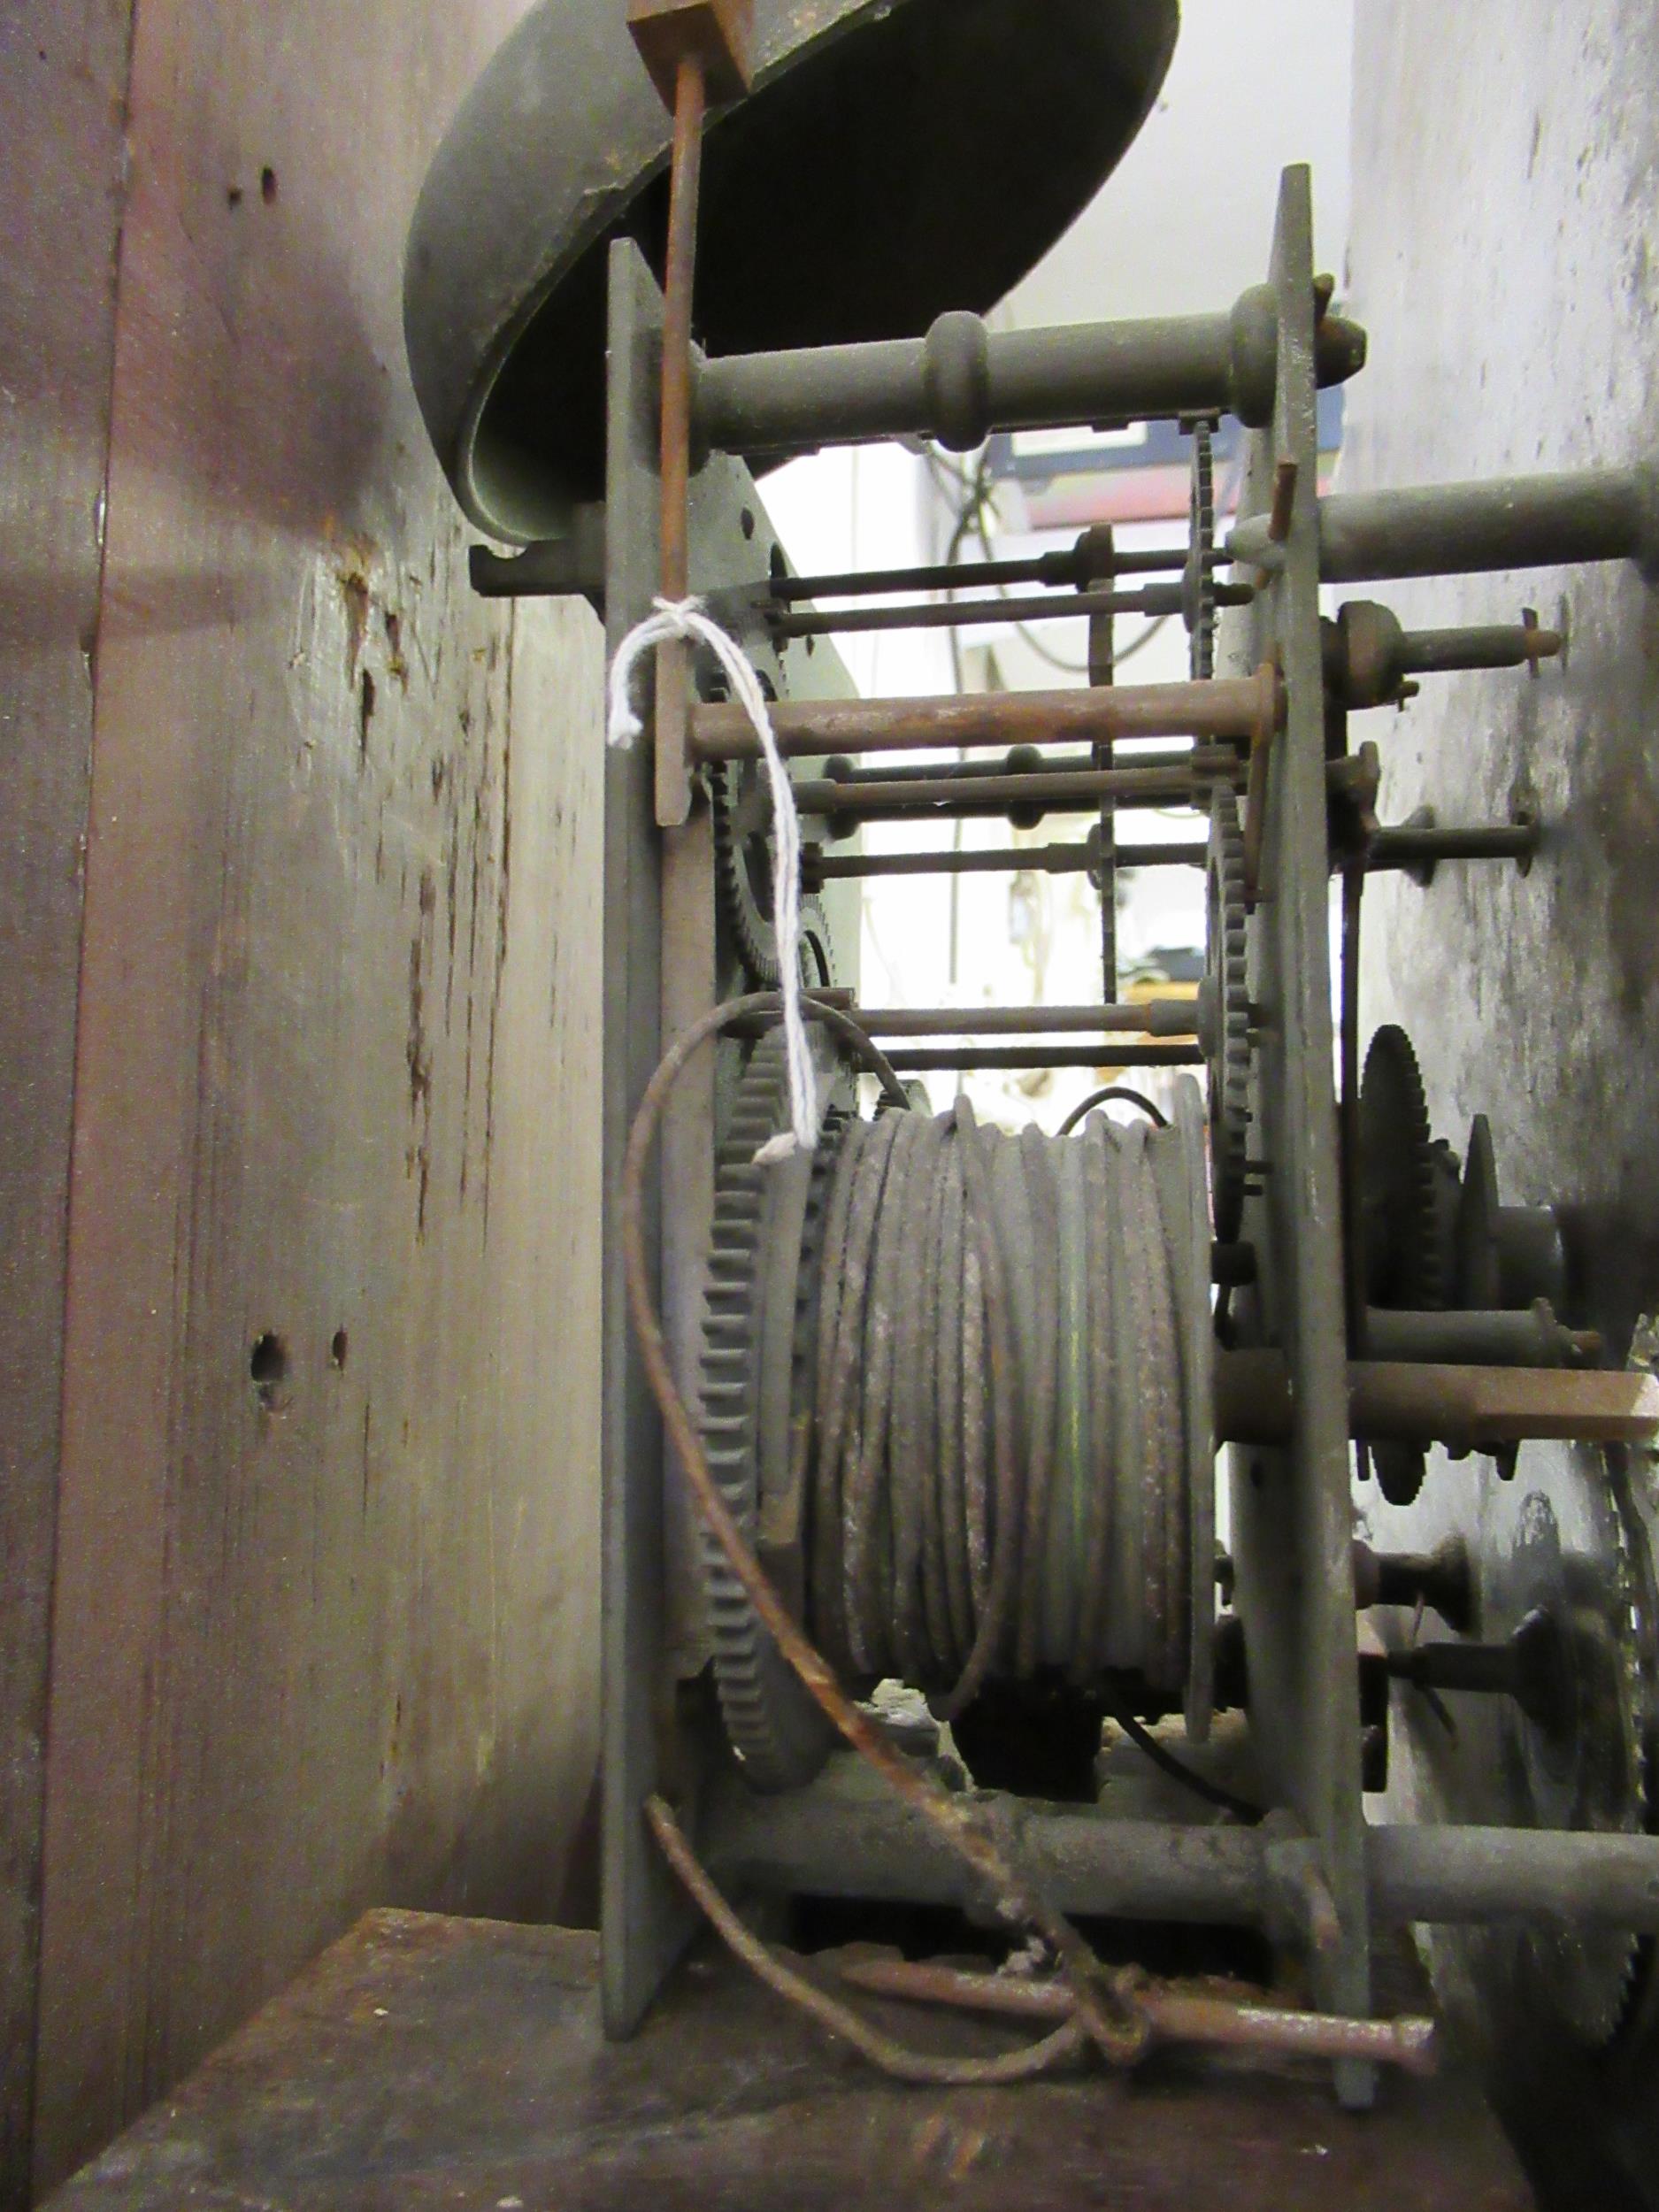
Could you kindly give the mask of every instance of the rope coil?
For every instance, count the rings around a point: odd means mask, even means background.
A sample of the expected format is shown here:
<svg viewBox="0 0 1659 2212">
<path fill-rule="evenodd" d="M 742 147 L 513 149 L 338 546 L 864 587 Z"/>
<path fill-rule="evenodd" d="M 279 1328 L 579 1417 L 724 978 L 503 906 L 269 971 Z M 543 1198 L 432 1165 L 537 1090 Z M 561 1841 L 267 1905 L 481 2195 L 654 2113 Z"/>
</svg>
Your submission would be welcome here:
<svg viewBox="0 0 1659 2212">
<path fill-rule="evenodd" d="M 856 1678 L 895 1677 L 939 1694 L 945 1717 L 962 1709 L 985 1681 L 1057 1670 L 1080 1686 L 1118 1673 L 1178 1698 L 1187 1684 L 1194 1583 L 1183 1313 L 1206 1294 L 1187 1225 L 1188 1131 L 1092 1118 L 1067 1139 L 982 1127 L 965 1098 L 942 1118 L 893 1114 L 848 1125 L 834 1168 L 822 1247 L 812 1422 L 810 1592 L 812 1632 L 840 1669 Z"/>
</svg>

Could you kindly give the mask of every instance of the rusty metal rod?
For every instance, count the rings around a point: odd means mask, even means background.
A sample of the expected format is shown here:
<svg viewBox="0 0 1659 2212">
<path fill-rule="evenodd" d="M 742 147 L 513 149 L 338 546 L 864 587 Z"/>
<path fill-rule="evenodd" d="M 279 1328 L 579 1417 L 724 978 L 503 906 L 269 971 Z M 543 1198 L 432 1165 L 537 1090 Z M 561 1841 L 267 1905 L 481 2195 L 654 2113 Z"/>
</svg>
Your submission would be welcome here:
<svg viewBox="0 0 1659 2212">
<path fill-rule="evenodd" d="M 786 757 L 849 756 L 886 750 L 1003 749 L 1015 744 L 1055 745 L 1148 737 L 1244 740 L 1280 722 L 1283 687 L 1270 664 L 1250 678 L 1042 692 L 1012 692 L 876 700 L 780 701 L 772 712 L 780 750 Z M 758 758 L 758 740 L 741 706 L 720 702 L 695 706 L 690 716 L 690 747 L 701 762 Z"/>
<path fill-rule="evenodd" d="M 1157 618 L 1179 614 L 1184 605 L 1183 586 L 1170 583 L 1126 591 L 1097 590 L 1059 595 L 966 598 L 826 611 L 790 612 L 772 617 L 770 626 L 775 635 L 789 638 L 840 634 L 975 626 L 1004 623 L 1030 624 L 1120 613 Z M 1255 595 L 1248 586 L 1218 584 L 1212 587 L 1217 605 L 1247 605 Z"/>
<path fill-rule="evenodd" d="M 1367 1440 L 1475 1447 L 1540 1439 L 1599 1443 L 1646 1442 L 1659 1432 L 1659 1380 L 1638 1371 L 1502 1367 L 1351 1361 L 1348 1369 L 1350 1433 Z M 1276 1349 L 1218 1350 L 1215 1366 L 1216 1427 L 1218 1438 L 1244 1444 L 1280 1445 L 1291 1440 L 1293 1408 L 1286 1363 Z"/>
<path fill-rule="evenodd" d="M 895 1071 L 918 1073 L 954 1069 L 1001 1070 L 1031 1070 L 1069 1067 L 1096 1068 L 1196 1065 L 1202 1064 L 1205 1056 L 1199 1044 L 1130 1041 L 1112 1034 L 1102 1037 L 1090 1045 L 918 1047 L 895 1050 L 889 1056 Z"/>
<path fill-rule="evenodd" d="M 1361 2019 L 1234 2001 L 1151 1980 L 1141 1992 L 1141 2003 L 1156 2040 L 1328 2058 L 1361 2058 L 1399 2066 L 1416 2074 L 1432 2074 L 1437 2063 L 1435 2024 L 1430 2018 Z M 905 1960 L 849 1960 L 837 1968 L 842 1980 L 874 1994 L 1033 2021 L 1069 2019 L 1075 2010 L 1069 1990 L 1056 1980 L 966 1970 Z"/>
<path fill-rule="evenodd" d="M 1195 1035 L 1199 1008 L 1193 999 L 1154 999 L 1139 1003 L 1126 1002 L 1107 1005 L 903 1009 L 865 1009 L 855 1005 L 848 1010 L 870 1036 L 879 1039 L 913 1037 L 957 1037 L 1125 1032 L 1155 1037 L 1187 1039 Z"/>
<path fill-rule="evenodd" d="M 683 52 L 677 66 L 662 342 L 660 427 L 660 572 L 664 597 L 673 602 L 685 598 L 688 587 L 688 499 L 692 394 L 691 336 L 703 130 L 707 99 L 703 66 L 698 55 Z M 683 641 L 671 640 L 658 647 L 656 661 L 654 741 L 655 813 L 658 826 L 677 827 L 688 818 L 691 797 L 687 757 L 688 658 Z"/>
</svg>

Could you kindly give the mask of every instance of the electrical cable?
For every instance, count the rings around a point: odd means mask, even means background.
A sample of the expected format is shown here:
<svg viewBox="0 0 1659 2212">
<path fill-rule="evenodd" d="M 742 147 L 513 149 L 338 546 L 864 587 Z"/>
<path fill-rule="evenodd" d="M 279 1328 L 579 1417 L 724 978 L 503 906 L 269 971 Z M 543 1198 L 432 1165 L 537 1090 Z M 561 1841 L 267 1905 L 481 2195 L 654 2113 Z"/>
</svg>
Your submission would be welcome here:
<svg viewBox="0 0 1659 2212">
<path fill-rule="evenodd" d="M 1072 1109 L 1060 1125 L 1057 1135 L 1066 1136 L 1093 1110 L 1108 1103 L 1118 1102 L 1130 1103 L 1141 1110 L 1157 1129 L 1168 1127 L 1168 1118 L 1152 1101 L 1138 1090 L 1125 1085 L 1110 1085 L 1091 1094 Z"/>
<path fill-rule="evenodd" d="M 1229 1813 L 1244 1824 L 1258 1824 L 1265 1816 L 1263 1809 L 1197 1773 L 1170 1750 L 1127 1709 L 1108 1702 L 1108 1716 L 1153 1765 L 1205 1801 Z"/>
</svg>

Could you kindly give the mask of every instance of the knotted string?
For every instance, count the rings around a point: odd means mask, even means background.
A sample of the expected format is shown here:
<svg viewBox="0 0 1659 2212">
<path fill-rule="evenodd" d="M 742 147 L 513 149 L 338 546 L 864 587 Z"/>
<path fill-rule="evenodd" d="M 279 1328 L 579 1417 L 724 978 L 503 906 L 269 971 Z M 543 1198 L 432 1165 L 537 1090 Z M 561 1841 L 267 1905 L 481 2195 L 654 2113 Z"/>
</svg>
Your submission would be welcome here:
<svg viewBox="0 0 1659 2212">
<path fill-rule="evenodd" d="M 775 830 L 774 917 L 780 973 L 791 1127 L 772 1139 L 754 1155 L 757 1164 L 765 1164 L 815 1148 L 821 1126 L 818 1083 L 803 1013 L 800 963 L 800 828 L 796 806 L 759 676 L 739 644 L 704 612 L 696 598 L 673 603 L 658 597 L 654 612 L 637 624 L 620 642 L 610 669 L 607 743 L 626 749 L 641 734 L 644 727 L 632 703 L 632 683 L 639 662 L 659 645 L 677 639 L 704 646 L 716 657 L 754 729 L 767 771 Z"/>
</svg>

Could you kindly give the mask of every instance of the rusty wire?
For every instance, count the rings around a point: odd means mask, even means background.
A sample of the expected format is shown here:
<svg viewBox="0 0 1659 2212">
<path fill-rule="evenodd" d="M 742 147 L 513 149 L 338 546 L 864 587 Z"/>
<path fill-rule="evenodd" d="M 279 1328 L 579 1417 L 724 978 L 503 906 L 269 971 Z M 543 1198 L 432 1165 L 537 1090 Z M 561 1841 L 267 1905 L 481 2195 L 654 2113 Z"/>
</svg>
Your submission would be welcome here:
<svg viewBox="0 0 1659 2212">
<path fill-rule="evenodd" d="M 1106 2058 L 1118 2063 L 1134 2062 L 1147 2047 L 1151 2032 L 1135 1994 L 1135 1977 L 1098 1959 L 1071 1924 L 1019 1870 L 979 1816 L 898 1750 L 884 1730 L 842 1691 L 833 1670 L 781 1601 L 714 1482 L 697 1431 L 676 1385 L 654 1296 L 644 1228 L 644 1177 L 667 1097 L 692 1059 L 718 1035 L 758 1016 L 779 1017 L 782 1001 L 775 992 L 749 995 L 715 1008 L 687 1028 L 665 1055 L 647 1086 L 630 1132 L 618 1193 L 619 1233 L 628 1304 L 645 1371 L 669 1440 L 710 1532 L 779 1650 L 841 1736 L 920 1814 L 974 1873 L 1005 1919 L 1025 1924 L 1047 1939 L 1074 1995 L 1078 2024 Z M 850 1018 L 831 1004 L 808 1000 L 808 1017 L 825 1024 L 882 1083 L 895 1105 L 908 1103 L 892 1069 Z"/>
<path fill-rule="evenodd" d="M 1261 1997 L 1241 2001 L 1231 1985 L 1223 1992 L 1201 1985 L 1156 1982 L 1146 1978 L 1141 1999 L 1159 2040 L 1327 2059 L 1350 2058 L 1396 2065 L 1417 2075 L 1432 2075 L 1439 2062 L 1435 2024 L 1430 2017 L 1415 2016 L 1374 2020 L 1300 2010 Z M 1029 2020 L 1065 2019 L 1072 2008 L 1069 1991 L 1048 1978 L 1001 1971 L 965 1970 L 945 1965 L 885 1958 L 844 1960 L 837 1970 L 848 1984 L 879 1995 Z"/>
<path fill-rule="evenodd" d="M 1069 1989 L 1058 1992 L 1063 2007 L 1060 2026 L 1036 2041 L 991 2058 L 964 2058 L 917 2051 L 890 2038 L 795 1969 L 744 1925 L 702 1866 L 665 1801 L 655 1794 L 646 1801 L 645 1813 L 657 1841 L 683 1885 L 731 1950 L 762 1981 L 834 2034 L 841 2035 L 881 2071 L 904 2082 L 939 2086 L 990 2085 L 1030 2078 L 1077 2055 L 1086 2045 Z"/>
</svg>

